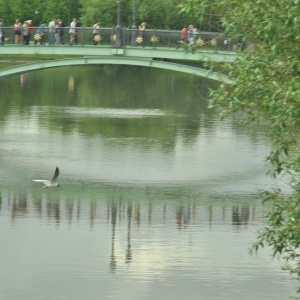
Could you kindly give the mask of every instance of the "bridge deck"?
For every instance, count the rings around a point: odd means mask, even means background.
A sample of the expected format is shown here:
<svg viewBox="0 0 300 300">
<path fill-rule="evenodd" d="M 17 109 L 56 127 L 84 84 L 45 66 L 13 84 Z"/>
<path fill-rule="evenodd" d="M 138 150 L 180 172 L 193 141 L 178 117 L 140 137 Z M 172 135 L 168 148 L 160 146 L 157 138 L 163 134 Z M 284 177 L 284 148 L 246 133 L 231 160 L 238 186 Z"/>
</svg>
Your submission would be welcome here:
<svg viewBox="0 0 300 300">
<path fill-rule="evenodd" d="M 203 61 L 226 62 L 232 62 L 237 58 L 237 54 L 235 52 L 225 51 L 220 51 L 216 52 L 212 50 L 199 50 L 194 53 L 188 52 L 183 49 L 166 48 L 140 47 L 133 47 L 115 48 L 108 46 L 93 46 L 89 45 L 81 46 L 64 46 L 60 45 L 54 46 L 26 45 L 28 46 L 20 45 L 19 46 L 13 45 L 2 45 L 0 48 L 0 55 L 9 54 L 36 54 L 38 59 L 38 54 L 55 55 L 69 55 L 92 56 L 94 55 L 99 56 L 106 56 L 117 55 L 126 57 L 143 58 L 150 58 L 178 60 Z"/>
</svg>

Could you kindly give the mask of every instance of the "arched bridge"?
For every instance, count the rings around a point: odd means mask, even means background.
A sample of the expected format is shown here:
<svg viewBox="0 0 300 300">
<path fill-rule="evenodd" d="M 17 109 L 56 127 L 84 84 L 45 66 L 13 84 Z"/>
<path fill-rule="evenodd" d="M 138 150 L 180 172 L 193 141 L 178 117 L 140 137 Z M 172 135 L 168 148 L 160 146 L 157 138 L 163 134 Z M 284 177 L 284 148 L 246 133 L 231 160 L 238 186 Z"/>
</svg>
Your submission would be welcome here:
<svg viewBox="0 0 300 300">
<path fill-rule="evenodd" d="M 52 37 L 53 44 L 50 43 L 50 33 L 47 27 L 42 40 L 37 27 L 34 28 L 28 45 L 22 31 L 21 34 L 21 41 L 19 45 L 14 45 L 14 32 L 13 27 L 4 27 L 5 45 L 0 45 L 0 54 L 34 54 L 36 58 L 35 62 L 29 63 L 22 63 L 22 65 L 0 70 L 0 79 L 26 72 L 42 69 L 69 65 L 100 64 L 121 64 L 142 66 L 167 69 L 210 78 L 216 80 L 221 80 L 225 81 L 226 77 L 201 68 L 199 62 L 209 61 L 222 62 L 226 61 L 231 62 L 237 58 L 236 52 L 231 51 L 235 42 L 234 40 L 230 41 L 230 45 L 224 49 L 224 34 L 215 32 L 195 32 L 194 43 L 201 45 L 201 48 L 194 53 L 189 53 L 183 48 L 178 48 L 182 37 L 179 30 L 167 30 L 147 29 L 142 37 L 137 29 L 115 28 L 100 28 L 99 33 L 95 36 L 91 27 L 83 27 L 77 28 L 76 40 L 71 47 L 68 43 L 70 38 L 68 27 L 61 28 L 63 34 L 57 39 L 57 35 Z M 52 55 L 57 55 L 58 60 L 44 61 L 39 60 L 39 54 Z M 69 59 L 59 59 L 60 55 L 73 57 Z"/>
<path fill-rule="evenodd" d="M 191 66 L 192 63 L 211 60 L 221 62 L 229 62 L 235 60 L 237 56 L 231 53 L 217 53 L 204 51 L 193 53 L 189 53 L 185 50 L 169 49 L 148 49 L 132 47 L 128 48 L 95 47 L 89 46 L 81 47 L 43 46 L 18 46 L 13 45 L 9 46 L 0 47 L 0 54 L 35 54 L 38 61 L 40 54 L 55 55 L 74 55 L 74 58 L 61 59 L 46 61 L 31 62 L 8 68 L 0 69 L 0 80 L 14 75 L 41 69 L 63 66 L 78 65 L 101 64 L 118 64 L 139 66 L 159 68 L 182 72 L 208 78 L 219 81 L 228 81 L 225 76 L 195 66 Z M 187 61 L 189 65 L 185 64 Z"/>
<path fill-rule="evenodd" d="M 0 45 L 0 55 L 9 54 L 34 54 L 36 58 L 36 62 L 22 64 L 17 66 L 4 69 L 0 69 L 0 79 L 26 72 L 47 68 L 71 65 L 106 64 L 119 64 L 141 66 L 159 68 L 183 72 L 220 81 L 228 81 L 224 75 L 212 72 L 199 67 L 199 62 L 211 61 L 218 62 L 232 62 L 238 57 L 235 51 L 227 51 L 222 48 L 221 37 L 215 33 L 201 33 L 200 39 L 203 41 L 207 40 L 205 46 L 193 53 L 189 52 L 183 48 L 178 48 L 180 39 L 180 32 L 170 31 L 148 30 L 147 33 L 149 42 L 143 47 L 132 39 L 134 32 L 126 30 L 122 31 L 122 38 L 121 45 L 117 45 L 112 39 L 114 32 L 112 29 L 102 29 L 101 40 L 95 47 L 91 34 L 91 28 L 80 28 L 78 45 L 69 46 L 65 41 L 64 45 L 60 44 L 48 44 L 48 36 L 45 40 L 46 42 L 43 46 L 32 34 L 32 40 L 27 46 L 23 43 L 17 45 L 13 44 L 13 33 L 10 28 L 6 28 L 6 40 L 5 45 Z M 58 60 L 44 61 L 39 60 L 39 55 L 57 55 Z M 59 59 L 61 55 L 73 57 L 68 59 Z M 212 46 L 211 41 L 216 41 L 216 45 Z M 65 28 L 67 34 L 68 28 Z M 66 33 L 66 40 L 68 36 Z"/>
</svg>

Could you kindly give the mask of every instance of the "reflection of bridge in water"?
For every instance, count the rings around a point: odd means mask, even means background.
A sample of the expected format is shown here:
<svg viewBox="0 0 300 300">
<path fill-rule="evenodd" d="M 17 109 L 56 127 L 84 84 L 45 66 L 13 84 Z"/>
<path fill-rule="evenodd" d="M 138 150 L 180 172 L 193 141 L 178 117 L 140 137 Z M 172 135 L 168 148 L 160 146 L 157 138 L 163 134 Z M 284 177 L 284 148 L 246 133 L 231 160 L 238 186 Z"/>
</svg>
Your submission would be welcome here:
<svg viewBox="0 0 300 300">
<path fill-rule="evenodd" d="M 189 226 L 204 226 L 215 227 L 232 225 L 232 228 L 242 230 L 261 221 L 261 209 L 252 201 L 242 201 L 235 199 L 222 200 L 222 202 L 215 203 L 213 198 L 198 201 L 194 199 L 182 201 L 168 201 L 156 201 L 144 199 L 127 199 L 118 194 L 114 197 L 109 199 L 95 199 L 87 200 L 79 198 L 77 199 L 68 199 L 64 196 L 58 199 L 58 194 L 48 196 L 44 194 L 38 196 L 3 193 L 0 196 L 0 219 L 5 219 L 13 224 L 21 223 L 27 219 L 37 219 L 41 222 L 50 226 L 74 229 L 78 228 L 78 225 L 87 227 L 91 230 L 104 226 L 109 226 L 111 233 L 111 251 L 109 261 L 111 271 L 114 272 L 117 267 L 118 257 L 115 252 L 115 246 L 120 236 L 119 230 L 123 232 L 126 227 L 126 235 L 121 240 L 126 240 L 125 261 L 126 265 L 131 262 L 133 255 L 131 247 L 131 233 L 137 230 L 141 227 L 150 226 L 163 226 L 180 230 L 184 230 L 189 228 Z"/>
<path fill-rule="evenodd" d="M 3 78 L 31 71 L 62 66 L 97 64 L 119 64 L 159 68 L 182 72 L 208 78 L 215 80 L 226 81 L 226 77 L 214 72 L 205 69 L 198 65 L 201 62 L 213 61 L 216 62 L 232 62 L 237 58 L 237 54 L 232 51 L 225 51 L 223 48 L 224 35 L 217 33 L 199 33 L 197 39 L 204 42 L 203 47 L 193 53 L 188 51 L 184 48 L 180 48 L 180 31 L 147 30 L 145 39 L 148 41 L 145 47 L 140 46 L 133 37 L 139 33 L 129 29 L 122 30 L 122 42 L 120 47 L 116 47 L 115 38 L 115 29 L 107 28 L 101 29 L 100 40 L 97 46 L 93 45 L 93 37 L 91 28 L 79 28 L 78 44 L 73 46 L 57 44 L 51 45 L 42 45 L 33 41 L 28 45 L 16 45 L 8 43 L 0 47 L 0 54 L 32 54 L 36 55 L 36 60 L 39 60 L 39 55 L 57 55 L 58 57 L 62 55 L 74 56 L 74 58 L 34 62 L 23 64 L 13 67 L 0 70 L 0 78 Z M 12 33 L 11 28 L 6 28 L 6 36 L 9 36 L 8 41 L 12 41 Z M 67 38 L 67 28 L 65 28 Z"/>
<path fill-rule="evenodd" d="M 130 219 L 137 227 L 142 223 L 152 225 L 170 222 L 170 220 L 174 220 L 174 225 L 179 229 L 187 225 L 203 223 L 211 224 L 212 221 L 225 222 L 231 221 L 233 225 L 238 227 L 253 222 L 257 222 L 261 217 L 256 211 L 254 201 L 240 201 L 237 199 L 215 203 L 213 198 L 208 197 L 205 201 L 201 199 L 197 200 L 176 201 L 172 202 L 168 201 L 162 202 L 160 200 L 156 202 L 147 199 L 135 200 L 126 199 L 118 195 L 112 199 L 92 199 L 88 201 L 77 199 L 65 199 L 65 196 L 60 199 L 55 197 L 42 195 L 38 197 L 22 195 L 1 193 L 0 196 L 0 213 L 4 211 L 6 215 L 10 215 L 12 222 L 20 218 L 26 217 L 48 219 L 50 225 L 59 225 L 67 222 L 70 226 L 74 222 L 82 221 L 86 223 L 88 218 L 91 229 L 97 220 L 105 220 L 105 222 L 118 223 L 126 222 Z"/>
<path fill-rule="evenodd" d="M 6 215 L 10 215 L 12 222 L 20 218 L 26 217 L 44 219 L 49 220 L 49 224 L 59 226 L 65 223 L 70 224 L 81 221 L 85 223 L 89 220 L 90 227 L 94 228 L 96 220 L 100 220 L 114 224 L 117 221 L 119 225 L 123 222 L 132 221 L 134 225 L 138 227 L 142 222 L 148 225 L 167 223 L 173 220 L 176 227 L 180 229 L 186 225 L 190 225 L 202 223 L 210 224 L 214 221 L 225 222 L 231 221 L 234 226 L 240 226 L 247 225 L 252 222 L 257 222 L 261 217 L 255 209 L 256 204 L 250 201 L 244 201 L 234 200 L 219 202 L 215 204 L 213 199 L 208 198 L 207 201 L 199 200 L 167 202 L 145 200 L 132 200 L 120 198 L 120 195 L 108 200 L 99 199 L 99 201 L 95 199 L 88 201 L 77 199 L 60 199 L 50 196 L 48 200 L 46 196 L 34 197 L 30 195 L 18 195 L 14 194 L 0 194 L 0 214 L 4 211 Z"/>
</svg>

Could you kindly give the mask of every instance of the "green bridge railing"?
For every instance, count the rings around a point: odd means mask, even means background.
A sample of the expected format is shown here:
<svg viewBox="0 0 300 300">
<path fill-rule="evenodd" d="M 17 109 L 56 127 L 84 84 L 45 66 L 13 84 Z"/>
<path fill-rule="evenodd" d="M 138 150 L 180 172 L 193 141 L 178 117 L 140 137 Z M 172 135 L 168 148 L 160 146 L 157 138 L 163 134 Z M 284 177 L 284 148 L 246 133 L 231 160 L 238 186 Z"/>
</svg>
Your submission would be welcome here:
<svg viewBox="0 0 300 300">
<path fill-rule="evenodd" d="M 142 43 L 146 47 L 159 47 L 176 48 L 181 45 L 181 32 L 178 30 L 171 30 L 149 29 L 146 30 L 142 41 L 141 39 L 141 35 L 138 29 L 134 29 L 122 28 L 118 30 L 115 28 L 100 28 L 97 38 L 93 33 L 93 27 L 78 27 L 76 30 L 76 37 L 74 41 L 75 45 L 83 46 L 88 45 L 94 45 L 95 38 L 97 41 L 97 45 L 110 45 L 114 47 L 138 46 L 142 47 Z M 224 44 L 225 38 L 224 33 L 210 32 L 204 32 L 198 31 L 194 33 L 194 43 L 208 50 L 208 49 L 216 51 L 226 50 L 234 50 L 238 42 L 232 38 L 227 44 Z M 2 44 L 14 44 L 15 40 L 15 33 L 13 27 L 3 27 L 3 31 Z M 59 43 L 54 42 L 54 45 L 68 45 L 70 40 L 69 27 L 59 28 L 62 32 Z M 32 27 L 30 34 L 30 44 L 40 45 L 40 42 L 38 32 L 38 27 Z M 46 27 L 46 31 L 43 38 L 45 41 L 45 45 L 49 45 L 49 36 L 50 38 L 49 28 Z M 21 28 L 20 44 L 25 46 L 24 29 Z M 55 38 L 60 32 L 54 32 L 54 40 L 59 40 Z"/>
</svg>

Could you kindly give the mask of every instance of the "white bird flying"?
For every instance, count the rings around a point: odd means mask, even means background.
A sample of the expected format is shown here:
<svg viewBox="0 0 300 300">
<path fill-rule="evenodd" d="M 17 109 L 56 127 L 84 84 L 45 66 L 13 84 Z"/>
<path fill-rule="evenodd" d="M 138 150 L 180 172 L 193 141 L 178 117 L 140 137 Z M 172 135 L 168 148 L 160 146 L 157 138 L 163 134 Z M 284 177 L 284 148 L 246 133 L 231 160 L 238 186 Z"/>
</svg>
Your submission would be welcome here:
<svg viewBox="0 0 300 300">
<path fill-rule="evenodd" d="M 35 182 L 40 182 L 44 184 L 43 188 L 52 187 L 58 187 L 60 186 L 56 181 L 59 175 L 59 169 L 60 168 L 56 167 L 54 175 L 51 180 L 52 181 L 48 180 L 31 180 Z"/>
</svg>

